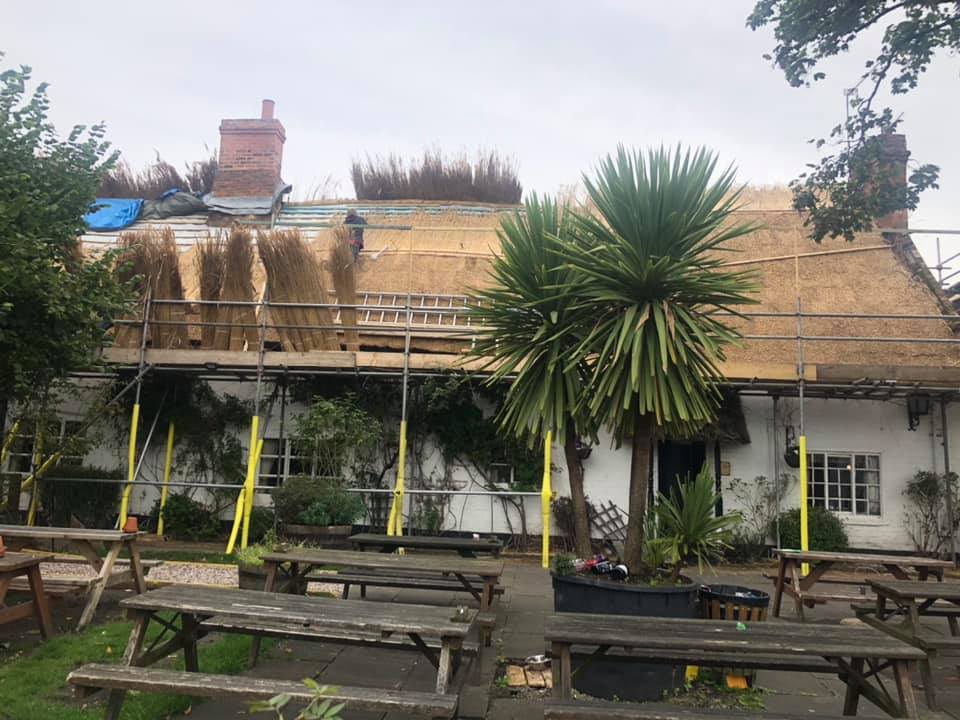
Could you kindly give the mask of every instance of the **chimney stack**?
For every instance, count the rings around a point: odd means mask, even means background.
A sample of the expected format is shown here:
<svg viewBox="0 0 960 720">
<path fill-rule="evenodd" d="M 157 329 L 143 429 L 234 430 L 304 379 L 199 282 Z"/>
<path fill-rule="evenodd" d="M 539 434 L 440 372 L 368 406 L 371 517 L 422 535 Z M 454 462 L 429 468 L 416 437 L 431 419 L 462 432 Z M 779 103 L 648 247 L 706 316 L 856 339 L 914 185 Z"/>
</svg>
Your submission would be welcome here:
<svg viewBox="0 0 960 720">
<path fill-rule="evenodd" d="M 883 133 L 877 137 L 880 158 L 878 172 L 886 176 L 894 185 L 907 186 L 907 164 L 910 154 L 907 148 L 905 135 L 897 133 Z M 904 208 L 875 219 L 877 228 L 908 229 L 908 210 Z"/>
<path fill-rule="evenodd" d="M 273 100 L 263 99 L 260 119 L 225 119 L 221 121 L 219 165 L 212 192 L 213 198 L 270 198 L 270 204 L 285 186 L 281 178 L 282 152 L 285 139 L 285 130 L 281 122 L 274 118 L 275 104 Z"/>
</svg>

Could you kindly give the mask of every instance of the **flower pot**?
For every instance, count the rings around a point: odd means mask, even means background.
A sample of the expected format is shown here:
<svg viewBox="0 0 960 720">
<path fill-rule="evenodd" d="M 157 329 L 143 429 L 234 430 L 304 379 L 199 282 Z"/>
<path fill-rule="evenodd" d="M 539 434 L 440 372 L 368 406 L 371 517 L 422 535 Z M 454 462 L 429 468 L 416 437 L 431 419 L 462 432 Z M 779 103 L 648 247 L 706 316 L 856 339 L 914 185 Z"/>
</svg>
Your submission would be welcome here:
<svg viewBox="0 0 960 720">
<path fill-rule="evenodd" d="M 697 618 L 699 586 L 688 581 L 681 585 L 647 586 L 613 582 L 589 576 L 553 576 L 554 608 L 556 612 L 684 618 Z M 685 667 L 646 663 L 618 659 L 615 654 L 589 660 L 582 656 L 573 657 L 573 687 L 579 691 L 598 698 L 637 701 L 660 700 L 664 692 L 683 686 Z"/>
<path fill-rule="evenodd" d="M 349 538 L 353 533 L 353 525 L 319 526 L 295 524 L 283 524 L 282 529 L 282 534 L 288 537 L 303 538 L 312 544 L 327 548 L 346 549 L 350 547 Z"/>
</svg>

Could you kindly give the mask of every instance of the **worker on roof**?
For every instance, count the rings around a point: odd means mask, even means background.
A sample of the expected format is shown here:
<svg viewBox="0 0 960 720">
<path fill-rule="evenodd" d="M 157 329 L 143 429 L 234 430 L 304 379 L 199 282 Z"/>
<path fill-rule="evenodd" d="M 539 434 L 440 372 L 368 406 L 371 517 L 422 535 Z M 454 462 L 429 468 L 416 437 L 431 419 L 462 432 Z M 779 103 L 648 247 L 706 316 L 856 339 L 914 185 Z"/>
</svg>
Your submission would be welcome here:
<svg viewBox="0 0 960 720">
<path fill-rule="evenodd" d="M 364 248 L 363 234 L 364 232 L 361 226 L 351 230 L 351 239 L 350 244 L 355 264 L 358 260 L 360 252 Z M 367 224 L 366 220 L 359 216 L 355 209 L 350 209 L 347 214 L 343 224 L 350 225 L 362 226 Z"/>
</svg>

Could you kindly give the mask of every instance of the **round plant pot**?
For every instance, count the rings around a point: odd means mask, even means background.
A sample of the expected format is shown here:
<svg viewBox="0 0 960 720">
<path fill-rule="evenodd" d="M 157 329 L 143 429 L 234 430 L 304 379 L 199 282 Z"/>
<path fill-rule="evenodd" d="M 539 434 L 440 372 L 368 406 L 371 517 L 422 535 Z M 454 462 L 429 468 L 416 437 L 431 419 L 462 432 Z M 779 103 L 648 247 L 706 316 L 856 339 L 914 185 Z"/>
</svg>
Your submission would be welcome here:
<svg viewBox="0 0 960 720">
<path fill-rule="evenodd" d="M 697 618 L 699 586 L 684 578 L 685 583 L 681 585 L 647 586 L 613 582 L 592 577 L 552 575 L 555 612 L 683 618 Z M 683 686 L 685 666 L 672 667 L 668 665 L 636 662 L 608 655 L 592 659 L 582 656 L 573 658 L 573 687 L 579 691 L 598 698 L 634 701 L 660 700 L 664 693 Z"/>
<path fill-rule="evenodd" d="M 312 544 L 327 548 L 346 549 L 350 547 L 349 538 L 353 533 L 353 525 L 318 526 L 297 524 L 283 524 L 282 529 L 283 534 L 288 537 L 303 538 Z"/>
</svg>

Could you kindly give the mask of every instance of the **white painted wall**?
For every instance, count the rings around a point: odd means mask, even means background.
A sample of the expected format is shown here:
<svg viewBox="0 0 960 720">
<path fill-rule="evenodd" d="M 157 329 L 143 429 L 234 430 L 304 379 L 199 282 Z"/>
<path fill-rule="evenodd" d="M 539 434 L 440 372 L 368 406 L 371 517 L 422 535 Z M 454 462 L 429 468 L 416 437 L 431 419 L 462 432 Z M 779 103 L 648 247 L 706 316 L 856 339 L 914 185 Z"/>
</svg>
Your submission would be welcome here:
<svg viewBox="0 0 960 720">
<path fill-rule="evenodd" d="M 881 517 L 842 515 L 853 547 L 896 550 L 914 549 L 903 525 L 903 489 L 907 480 L 919 469 L 943 470 L 942 428 L 937 404 L 914 432 L 908 431 L 905 401 L 824 400 L 810 399 L 805 402 L 805 422 L 809 451 L 860 451 L 881 455 Z M 723 479 L 725 511 L 737 510 L 737 501 L 730 493 L 731 478 L 775 477 L 773 399 L 763 396 L 744 396 L 742 402 L 751 444 L 722 447 L 722 460 L 730 463 L 731 475 Z M 628 505 L 629 447 L 614 449 L 608 436 L 603 435 L 584 466 L 586 495 L 596 504 L 612 501 L 625 510 Z M 510 531 L 502 502 L 489 496 L 451 497 L 444 516 L 443 529 L 481 533 Z M 444 468 L 438 448 L 429 446 L 424 453 L 423 473 L 408 465 L 408 487 L 436 487 L 442 480 L 453 490 L 482 489 L 467 467 Z M 115 438 L 110 429 L 99 428 L 104 442 L 86 458 L 86 464 L 122 468 L 126 466 L 126 441 Z M 799 426 L 799 404 L 795 398 L 780 399 L 776 429 L 781 472 L 799 473 L 783 464 L 784 425 Z M 159 483 L 162 478 L 165 429 L 158 427 L 142 468 L 141 478 Z M 63 402 L 61 415 L 72 418 L 82 418 L 94 394 L 95 384 L 87 383 Z M 960 471 L 960 406 L 949 407 L 951 469 Z M 560 495 L 569 495 L 568 475 L 561 446 L 553 445 L 553 489 Z M 157 488 L 137 486 L 131 495 L 131 511 L 147 514 L 159 495 Z M 542 532 L 539 496 L 523 499 L 528 533 L 538 534 Z M 254 383 L 217 383 L 215 389 L 244 398 L 253 397 Z M 290 402 L 287 408 L 285 434 L 290 434 L 303 407 Z M 279 436 L 279 404 L 266 422 L 266 437 Z M 795 481 L 783 499 L 783 509 L 799 505 L 799 485 Z M 173 481 L 197 481 L 188 468 L 175 467 Z M 141 423 L 143 439 L 152 420 L 150 408 L 145 408 Z M 513 508 L 509 510 L 514 532 L 519 530 L 519 518 Z M 258 504 L 270 504 L 269 494 L 258 494 Z M 241 444 L 247 449 L 248 431 L 241 431 Z M 388 481 L 392 484 L 396 471 L 389 472 Z M 708 462 L 712 462 L 712 448 L 708 447 Z M 224 519 L 231 517 L 232 510 L 226 509 Z M 411 498 L 408 494 L 406 508 L 409 513 Z"/>
</svg>

